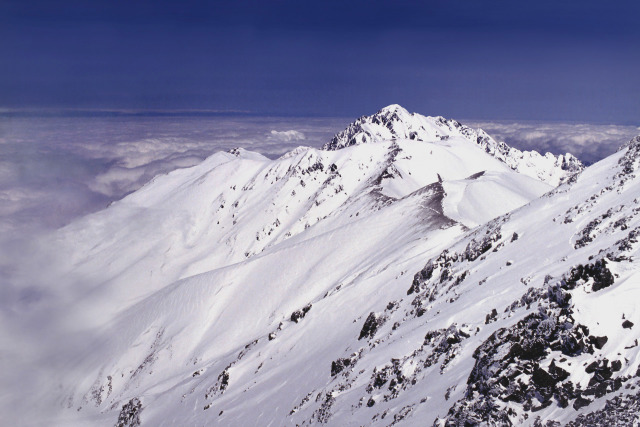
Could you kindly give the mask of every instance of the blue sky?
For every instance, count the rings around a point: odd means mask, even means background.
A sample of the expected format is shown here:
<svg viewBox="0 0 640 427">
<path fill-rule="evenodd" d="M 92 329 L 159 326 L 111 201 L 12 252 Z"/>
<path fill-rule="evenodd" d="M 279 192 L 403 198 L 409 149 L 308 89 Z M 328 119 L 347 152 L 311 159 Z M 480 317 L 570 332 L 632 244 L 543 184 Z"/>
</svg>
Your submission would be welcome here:
<svg viewBox="0 0 640 427">
<path fill-rule="evenodd" d="M 341 116 L 352 117 L 367 114 L 387 104 L 400 103 L 412 111 L 450 117 L 495 120 L 550 120 L 628 124 L 637 125 L 640 114 L 640 36 L 640 2 L 634 1 L 429 1 L 241 1 L 235 2 L 179 1 L 41 1 L 0 1 L 0 108 L 200 109 L 249 112 L 259 115 Z"/>
</svg>

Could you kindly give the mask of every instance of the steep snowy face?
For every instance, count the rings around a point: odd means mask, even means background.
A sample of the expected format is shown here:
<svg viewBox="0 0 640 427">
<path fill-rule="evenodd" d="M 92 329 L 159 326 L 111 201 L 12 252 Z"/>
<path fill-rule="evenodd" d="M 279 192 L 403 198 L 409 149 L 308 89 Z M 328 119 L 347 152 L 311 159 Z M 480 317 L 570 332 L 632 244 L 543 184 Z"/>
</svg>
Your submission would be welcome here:
<svg viewBox="0 0 640 427">
<path fill-rule="evenodd" d="M 464 138 L 476 144 L 488 153 L 506 164 L 512 169 L 552 185 L 556 186 L 573 174 L 581 171 L 584 167 L 580 161 L 569 153 L 556 156 L 550 153 L 543 155 L 535 151 L 521 151 L 502 142 L 498 142 L 481 129 L 472 129 L 454 120 L 441 117 L 422 116 L 416 113 L 410 113 L 402 107 L 394 104 L 384 108 L 370 116 L 363 116 L 352 123 L 343 131 L 335 135 L 332 140 L 323 146 L 323 150 L 338 150 L 348 146 L 394 139 L 434 142 L 458 138 Z"/>
<path fill-rule="evenodd" d="M 340 424 L 348 420 L 370 425 L 541 425 L 546 422 L 580 425 L 630 425 L 637 421 L 637 411 L 640 406 L 640 357 L 637 302 L 640 295 L 640 244 L 640 138 L 635 138 L 616 154 L 591 167 L 547 195 L 518 210 L 476 228 L 432 258 L 413 277 L 405 295 L 390 298 L 360 318 L 361 331 L 353 330 L 353 343 L 331 362 L 331 382 L 294 408 L 291 418 L 296 423 L 316 421 Z"/>
<path fill-rule="evenodd" d="M 573 425 L 630 425 L 636 423 L 640 397 L 637 390 L 640 385 L 639 333 L 634 327 L 640 319 L 637 303 L 640 292 L 640 265 L 638 261 L 640 228 L 640 137 L 632 140 L 614 155 L 586 169 L 583 174 L 528 206 L 478 229 L 473 235 L 450 248 L 446 254 L 450 275 L 465 269 L 468 278 L 457 291 L 462 301 L 471 287 L 464 289 L 464 283 L 480 280 L 484 291 L 491 293 L 517 290 L 517 282 L 523 285 L 520 298 L 514 298 L 511 304 L 501 295 L 491 300 L 494 308 L 486 313 L 486 333 L 478 332 L 480 345 L 472 344 L 473 367 L 446 415 L 439 417 L 437 425 L 459 425 L 467 423 L 506 424 L 534 424 L 538 421 L 556 421 Z M 431 261 L 416 278 L 412 290 L 419 294 L 438 284 L 432 279 L 443 266 Z M 473 261 L 479 257 L 482 265 Z"/>
</svg>

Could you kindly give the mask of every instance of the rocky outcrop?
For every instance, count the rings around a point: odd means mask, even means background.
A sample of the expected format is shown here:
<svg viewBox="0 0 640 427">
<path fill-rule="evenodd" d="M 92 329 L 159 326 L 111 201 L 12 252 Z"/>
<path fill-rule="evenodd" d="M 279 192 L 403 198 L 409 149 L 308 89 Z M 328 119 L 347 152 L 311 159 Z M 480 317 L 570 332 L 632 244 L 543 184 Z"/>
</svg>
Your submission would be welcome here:
<svg viewBox="0 0 640 427">
<path fill-rule="evenodd" d="M 116 427 L 136 427 L 141 425 L 140 416 L 141 411 L 142 413 L 142 405 L 141 401 L 137 398 L 133 398 L 123 406 L 119 414 L 118 419 L 116 423 Z"/>
</svg>

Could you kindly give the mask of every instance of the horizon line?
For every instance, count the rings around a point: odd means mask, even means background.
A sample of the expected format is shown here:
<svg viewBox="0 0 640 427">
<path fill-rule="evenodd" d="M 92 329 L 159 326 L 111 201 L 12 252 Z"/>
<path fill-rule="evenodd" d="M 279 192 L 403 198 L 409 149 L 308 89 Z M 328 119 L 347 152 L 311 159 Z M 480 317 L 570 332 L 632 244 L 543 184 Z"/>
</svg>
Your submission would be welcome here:
<svg viewBox="0 0 640 427">
<path fill-rule="evenodd" d="M 73 117 L 83 118 L 98 117 L 223 117 L 281 117 L 304 118 L 350 118 L 356 119 L 364 114 L 350 116 L 340 115 L 294 114 L 255 112 L 251 110 L 233 109 L 188 109 L 170 108 L 166 109 L 106 108 L 25 107 L 0 107 L 0 118 L 18 118 Z M 450 117 L 462 122 L 479 124 L 483 122 L 510 123 L 525 123 L 536 124 L 551 123 L 625 126 L 640 127 L 640 123 L 622 122 L 615 123 L 601 121 L 575 120 L 549 119 L 545 120 L 535 119 L 521 119 L 507 118 L 503 119 L 493 118 L 460 118 Z M 418 112 L 413 112 L 422 115 L 431 115 Z"/>
</svg>

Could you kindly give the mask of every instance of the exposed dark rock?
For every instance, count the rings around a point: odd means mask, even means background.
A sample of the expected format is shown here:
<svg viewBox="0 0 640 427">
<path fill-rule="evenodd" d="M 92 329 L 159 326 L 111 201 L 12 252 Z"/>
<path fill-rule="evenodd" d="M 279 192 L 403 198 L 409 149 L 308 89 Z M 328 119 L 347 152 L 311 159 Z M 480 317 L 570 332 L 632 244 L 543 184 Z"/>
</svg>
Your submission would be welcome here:
<svg viewBox="0 0 640 427">
<path fill-rule="evenodd" d="M 605 259 L 601 259 L 592 264 L 584 265 L 580 264 L 572 269 L 569 276 L 566 280 L 569 289 L 574 289 L 580 279 L 585 282 L 592 280 L 593 282 L 592 289 L 594 292 L 606 288 L 614 283 L 614 279 L 613 275 L 606 265 Z"/>
<path fill-rule="evenodd" d="M 229 373 L 229 369 L 235 362 L 231 364 L 220 373 L 215 384 L 207 389 L 207 391 L 205 394 L 205 398 L 208 399 L 213 396 L 218 395 L 222 395 L 228 387 L 230 377 Z"/>
<path fill-rule="evenodd" d="M 222 393 L 223 392 L 225 391 L 229 384 L 229 374 L 227 370 L 224 370 L 218 377 L 219 384 L 219 389 Z"/>
<path fill-rule="evenodd" d="M 577 239 L 574 245 L 574 248 L 577 249 L 581 248 L 587 245 L 594 240 L 593 233 L 597 226 L 601 224 L 602 218 L 598 217 L 593 220 L 587 224 L 583 230 L 581 230 L 579 234 L 581 237 Z"/>
<path fill-rule="evenodd" d="M 319 171 L 323 171 L 324 169 L 324 165 L 319 161 L 317 161 L 317 162 L 310 166 L 306 169 L 302 171 L 302 174 L 311 174 L 312 172 Z"/>
<path fill-rule="evenodd" d="M 140 414 L 143 410 L 141 401 L 137 398 L 133 398 L 123 406 L 119 414 L 117 422 L 115 427 L 135 427 L 140 426 Z"/>
<path fill-rule="evenodd" d="M 540 387 L 550 387 L 554 386 L 556 382 L 555 378 L 543 369 L 538 367 L 534 369 L 533 373 L 531 378 L 536 385 Z"/>
<path fill-rule="evenodd" d="M 601 271 L 602 263 L 599 268 L 573 269 L 568 278 L 548 286 L 546 292 L 536 292 L 530 290 L 508 310 L 523 306 L 526 301 L 538 299 L 539 311 L 530 314 L 511 327 L 497 330 L 474 351 L 476 363 L 468 378 L 466 396 L 452 406 L 446 419 L 446 425 L 513 424 L 515 415 L 500 410 L 497 401 L 519 403 L 525 412 L 539 411 L 555 403 L 562 409 L 572 404 L 574 408 L 584 407 L 593 401 L 586 396 L 599 397 L 620 387 L 623 380 L 612 376 L 613 368 L 608 366 L 608 361 L 587 366 L 586 371 L 593 374 L 592 380 L 584 391 L 568 381 L 569 373 L 553 361 L 544 368 L 544 360 L 553 351 L 558 351 L 565 355 L 562 359 L 566 362 L 566 357 L 574 357 L 584 353 L 593 353 L 595 348 L 606 344 L 606 337 L 590 337 L 588 328 L 574 322 L 570 291 L 577 286 L 584 274 L 593 279 L 594 271 Z"/>
<path fill-rule="evenodd" d="M 502 237 L 500 233 L 500 227 L 494 230 L 487 230 L 488 235 L 487 235 L 481 240 L 472 239 L 467 246 L 463 255 L 464 259 L 468 261 L 474 261 L 478 258 L 483 254 L 489 251 L 492 247 L 493 243 L 497 242 Z"/>
<path fill-rule="evenodd" d="M 622 394 L 606 401 L 604 408 L 587 414 L 578 415 L 576 419 L 566 424 L 567 427 L 589 427 L 600 426 L 604 427 L 615 426 L 631 426 L 636 424 L 638 420 L 638 415 L 640 412 L 640 391 L 634 394 Z"/>
<path fill-rule="evenodd" d="M 563 368 L 559 367 L 555 364 L 555 361 L 552 361 L 549 367 L 549 372 L 556 382 L 561 381 L 563 381 L 569 377 L 569 373 L 565 370 Z"/>
<path fill-rule="evenodd" d="M 634 244 L 638 243 L 638 239 L 640 236 L 640 227 L 636 227 L 636 228 L 632 230 L 628 233 L 626 237 L 616 242 L 617 249 L 620 251 L 631 251 Z"/>
<path fill-rule="evenodd" d="M 541 417 L 537 417 L 534 421 L 533 427 L 560 427 L 561 425 L 560 423 L 552 420 L 547 420 L 544 422 L 539 418 Z"/>
<path fill-rule="evenodd" d="M 358 339 L 367 338 L 372 338 L 380 327 L 384 324 L 386 320 L 385 316 L 378 315 L 372 311 L 367 318 L 362 328 Z"/>
<path fill-rule="evenodd" d="M 594 361 L 585 368 L 585 372 L 587 373 L 591 373 L 595 372 L 598 367 L 599 364 L 598 361 Z"/>
<path fill-rule="evenodd" d="M 478 179 L 486 174 L 486 171 L 482 171 L 478 172 L 469 176 L 467 179 L 472 180 Z"/>
<path fill-rule="evenodd" d="M 415 275 L 411 286 L 407 292 L 407 296 L 413 293 L 419 293 L 424 290 L 425 285 L 433 276 L 436 271 L 440 272 L 439 280 L 442 282 L 448 278 L 450 273 L 449 268 L 461 258 L 456 252 L 450 254 L 448 250 L 444 250 L 439 256 L 434 259 L 429 260 L 423 269 L 417 273 Z"/>
<path fill-rule="evenodd" d="M 589 339 L 597 349 L 602 349 L 604 345 L 608 342 L 608 337 L 604 336 L 597 337 L 593 336 L 590 336 Z"/>
<path fill-rule="evenodd" d="M 291 314 L 290 319 L 292 321 L 296 323 L 298 323 L 301 319 L 305 317 L 312 307 L 312 304 L 308 304 L 300 310 L 295 311 Z"/>
<path fill-rule="evenodd" d="M 587 399 L 582 397 L 583 396 L 578 396 L 574 402 L 573 407 L 576 411 L 583 407 L 588 406 L 591 402 L 592 404 L 592 400 Z"/>
<path fill-rule="evenodd" d="M 348 358 L 340 358 L 335 361 L 332 362 L 331 371 L 331 376 L 334 376 L 341 372 L 347 367 L 348 367 L 352 364 L 352 360 Z"/>
<path fill-rule="evenodd" d="M 616 176 L 622 179 L 623 183 L 627 177 L 624 175 L 631 175 L 637 170 L 638 166 L 638 162 L 640 150 L 640 136 L 637 136 L 628 142 L 623 148 L 627 148 L 627 151 L 623 157 L 618 162 L 621 167 L 621 172 Z"/>
<path fill-rule="evenodd" d="M 486 315 L 485 324 L 488 324 L 496 320 L 497 318 L 497 311 L 494 307 L 494 309 L 492 309 L 491 313 Z"/>
<path fill-rule="evenodd" d="M 331 417 L 332 413 L 331 412 L 331 408 L 335 402 L 335 397 L 333 397 L 332 393 L 326 393 L 323 400 L 321 405 L 313 414 L 315 419 L 320 423 L 327 423 Z M 322 398 L 322 394 L 317 397 Z"/>
<path fill-rule="evenodd" d="M 628 320 L 626 320 L 622 323 L 622 327 L 625 328 L 632 328 L 634 325 L 634 323 Z"/>
<path fill-rule="evenodd" d="M 396 396 L 398 391 L 403 383 L 408 379 L 403 375 L 401 367 L 401 360 L 397 359 L 392 359 L 390 365 L 386 365 L 381 369 L 374 369 L 371 381 L 365 390 L 370 393 L 375 389 L 380 389 L 388 383 L 389 384 L 388 389 L 391 393 L 390 397 Z"/>
</svg>

